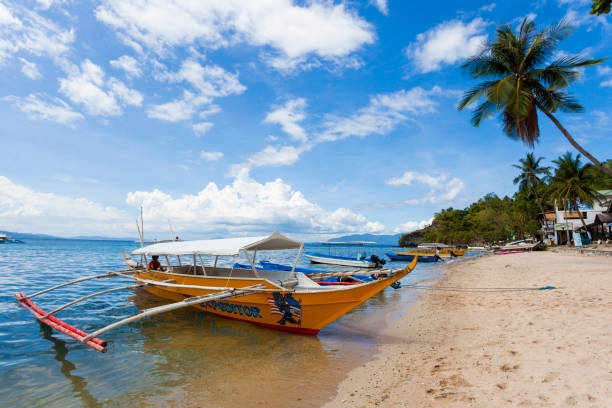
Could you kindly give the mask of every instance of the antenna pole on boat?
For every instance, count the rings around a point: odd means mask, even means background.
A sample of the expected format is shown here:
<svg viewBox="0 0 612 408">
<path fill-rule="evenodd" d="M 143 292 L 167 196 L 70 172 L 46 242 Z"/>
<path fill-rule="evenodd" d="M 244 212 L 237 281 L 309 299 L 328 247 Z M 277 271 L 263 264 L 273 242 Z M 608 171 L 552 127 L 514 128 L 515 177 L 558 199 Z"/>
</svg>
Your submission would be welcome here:
<svg viewBox="0 0 612 408">
<path fill-rule="evenodd" d="M 292 267 L 291 271 L 292 273 L 294 272 L 300 257 L 304 246 L 303 242 L 300 246 L 298 253 Z"/>
</svg>

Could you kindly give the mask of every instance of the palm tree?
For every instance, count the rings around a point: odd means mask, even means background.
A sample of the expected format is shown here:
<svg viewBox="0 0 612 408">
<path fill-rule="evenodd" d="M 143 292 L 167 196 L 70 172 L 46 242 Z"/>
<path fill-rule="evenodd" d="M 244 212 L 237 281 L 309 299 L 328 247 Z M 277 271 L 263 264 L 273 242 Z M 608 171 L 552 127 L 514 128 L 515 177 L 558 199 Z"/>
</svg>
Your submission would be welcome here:
<svg viewBox="0 0 612 408">
<path fill-rule="evenodd" d="M 593 172 L 589 170 L 589 165 L 582 166 L 580 162 L 580 155 L 578 154 L 574 160 L 570 151 L 552 162 L 558 166 L 551 181 L 551 193 L 554 198 L 569 203 L 578 213 L 580 219 L 586 231 L 586 224 L 581 212 L 578 207 L 578 203 L 588 205 L 592 207 L 595 200 L 603 200 L 602 195 L 597 192 L 594 187 L 595 180 L 593 176 Z"/>
<path fill-rule="evenodd" d="M 609 13 L 610 11 L 612 1 L 610 0 L 593 0 L 592 8 L 591 9 L 590 14 L 595 14 L 600 15 Z"/>
<path fill-rule="evenodd" d="M 557 127 L 575 148 L 603 171 L 612 176 L 612 169 L 603 165 L 579 145 L 553 114 L 558 110 L 571 113 L 581 112 L 585 109 L 570 95 L 564 89 L 581 76 L 578 68 L 600 63 L 603 59 L 590 60 L 577 56 L 559 56 L 546 66 L 542 65 L 551 58 L 558 43 L 569 35 L 572 31 L 569 25 L 564 21 L 538 32 L 534 23 L 524 19 L 517 35 L 507 23 L 497 28 L 495 41 L 487 45 L 481 53 L 468 59 L 462 66 L 475 78 L 488 78 L 488 80 L 479 84 L 465 93 L 457 108 L 461 110 L 479 100 L 484 99 L 475 109 L 472 116 L 472 125 L 477 126 L 485 119 L 500 111 L 505 133 L 512 138 L 518 139 L 531 148 L 539 138 L 538 110 L 544 113 Z"/>
<path fill-rule="evenodd" d="M 543 157 L 535 158 L 533 153 L 528 153 L 524 159 L 519 159 L 520 164 L 514 164 L 513 166 L 522 172 L 513 180 L 514 184 L 519 184 L 519 191 L 533 192 L 536 198 L 536 201 L 539 206 L 541 213 L 544 213 L 541 201 L 537 193 L 537 187 L 543 184 L 543 179 L 547 179 L 550 175 L 550 168 L 541 166 L 540 163 Z"/>
</svg>

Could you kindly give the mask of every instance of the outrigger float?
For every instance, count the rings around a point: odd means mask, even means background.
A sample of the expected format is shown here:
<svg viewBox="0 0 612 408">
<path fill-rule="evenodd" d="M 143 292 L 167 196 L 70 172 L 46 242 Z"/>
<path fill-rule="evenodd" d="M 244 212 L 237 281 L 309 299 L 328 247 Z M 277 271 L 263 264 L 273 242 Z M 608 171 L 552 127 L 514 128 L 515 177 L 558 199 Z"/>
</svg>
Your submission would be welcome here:
<svg viewBox="0 0 612 408">
<path fill-rule="evenodd" d="M 141 264 L 126 256 L 129 269 L 75 279 L 30 295 L 15 293 L 19 303 L 28 310 L 41 322 L 101 352 L 106 352 L 108 343 L 97 337 L 116 328 L 144 318 L 186 307 L 194 307 L 227 318 L 241 320 L 269 328 L 311 335 L 315 335 L 323 328 L 405 276 L 415 268 L 416 258 L 407 267 L 397 270 L 381 269 L 315 273 L 307 275 L 295 270 L 304 245 L 275 232 L 271 236 L 159 243 L 137 249 L 131 254 L 141 257 Z M 96 296 L 112 292 L 140 288 L 160 297 L 175 301 L 169 304 L 147 309 L 101 328 L 91 333 L 87 333 L 66 323 L 54 315 L 71 306 Z M 116 287 L 86 295 L 60 306 L 49 312 L 45 312 L 33 302 L 33 298 L 63 287 L 90 280 L 107 278 L 121 278 L 135 281 L 131 285 Z M 256 254 L 262 251 L 298 249 L 298 253 L 291 270 L 262 270 L 255 267 Z M 236 256 L 244 254 L 251 268 L 217 267 L 219 256 Z M 148 257 L 154 255 L 165 258 L 166 264 L 162 270 L 150 270 L 147 265 Z M 369 276 L 376 278 L 366 283 L 354 275 Z M 215 262 L 210 265 L 204 265 L 204 255 Z M 177 258 L 178 265 L 170 264 L 170 256 Z M 330 284 L 329 278 L 338 277 L 338 284 Z M 193 260 L 192 264 L 183 264 L 181 258 Z"/>
</svg>

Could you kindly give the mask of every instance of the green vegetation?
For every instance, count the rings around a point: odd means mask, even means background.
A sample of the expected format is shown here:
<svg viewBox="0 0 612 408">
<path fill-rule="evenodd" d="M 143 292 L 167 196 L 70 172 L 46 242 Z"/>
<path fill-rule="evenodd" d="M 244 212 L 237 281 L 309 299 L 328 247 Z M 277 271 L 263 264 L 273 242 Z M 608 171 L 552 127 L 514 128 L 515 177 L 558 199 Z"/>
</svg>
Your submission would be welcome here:
<svg viewBox="0 0 612 408">
<path fill-rule="evenodd" d="M 552 59 L 559 43 L 572 33 L 571 27 L 563 21 L 538 32 L 534 23 L 525 18 L 516 34 L 509 23 L 497 27 L 495 40 L 487 45 L 481 53 L 468 59 L 462 66 L 474 79 L 487 79 L 465 93 L 457 108 L 461 110 L 478 101 L 481 103 L 473 111 L 472 124 L 477 127 L 482 121 L 499 111 L 505 132 L 510 137 L 531 147 L 540 137 L 538 112 L 544 113 L 557 127 L 571 144 L 575 148 L 603 171 L 612 176 L 612 168 L 603 165 L 581 146 L 574 139 L 553 114 L 559 111 L 570 113 L 582 112 L 584 108 L 567 92 L 567 88 L 581 76 L 578 68 L 598 64 L 605 59 L 585 59 L 579 56 L 562 56 Z"/>
<path fill-rule="evenodd" d="M 591 9 L 590 14 L 597 14 L 598 16 L 604 14 L 609 14 L 612 1 L 612 0 L 593 0 L 593 4 Z"/>
<path fill-rule="evenodd" d="M 535 159 L 532 153 L 528 153 L 525 158 L 519 160 L 519 164 L 513 166 L 522 171 L 514 180 L 519 187 L 514 196 L 501 198 L 492 193 L 486 195 L 465 209 L 446 208 L 436 213 L 431 226 L 407 234 L 403 234 L 399 241 L 399 246 L 415 246 L 421 242 L 438 242 L 456 245 L 480 245 L 535 236 L 541 226 L 538 220 L 538 213 L 553 210 L 555 198 L 559 203 L 563 199 L 571 209 L 580 204 L 593 205 L 593 201 L 601 198 L 596 190 L 608 189 L 612 188 L 612 178 L 591 164 L 581 165 L 579 154 L 574 158 L 570 152 L 553 161 L 555 165 L 554 172 L 550 177 L 550 168 L 539 165 L 542 158 Z M 607 160 L 606 165 L 612 164 L 612 160 Z"/>
</svg>

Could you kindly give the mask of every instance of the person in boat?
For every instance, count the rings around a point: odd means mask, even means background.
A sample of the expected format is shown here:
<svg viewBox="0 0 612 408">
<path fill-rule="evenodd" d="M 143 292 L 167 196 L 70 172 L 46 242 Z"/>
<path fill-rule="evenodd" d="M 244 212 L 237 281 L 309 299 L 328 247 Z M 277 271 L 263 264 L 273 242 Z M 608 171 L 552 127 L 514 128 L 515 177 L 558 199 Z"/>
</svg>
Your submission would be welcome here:
<svg viewBox="0 0 612 408">
<path fill-rule="evenodd" d="M 152 257 L 152 261 L 148 263 L 148 270 L 153 270 L 164 271 L 164 269 L 158 259 L 159 258 L 157 255 L 153 255 Z"/>
</svg>

